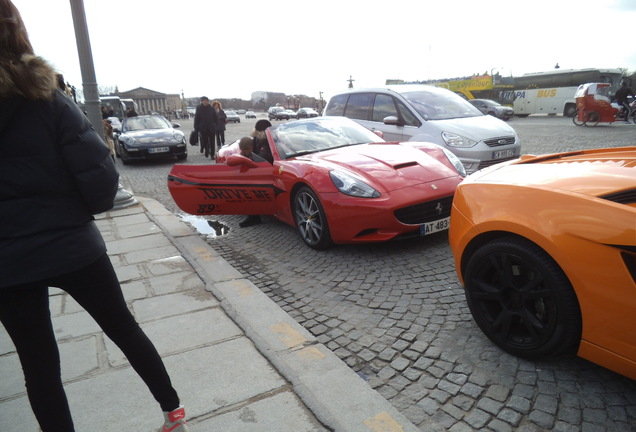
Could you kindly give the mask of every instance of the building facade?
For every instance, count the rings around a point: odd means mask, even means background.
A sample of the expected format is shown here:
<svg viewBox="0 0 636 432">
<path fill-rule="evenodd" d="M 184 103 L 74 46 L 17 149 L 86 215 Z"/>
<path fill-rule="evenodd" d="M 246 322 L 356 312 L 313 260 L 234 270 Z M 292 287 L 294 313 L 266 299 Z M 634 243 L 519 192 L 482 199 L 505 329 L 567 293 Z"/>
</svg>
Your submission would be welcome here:
<svg viewBox="0 0 636 432">
<path fill-rule="evenodd" d="M 158 113 L 164 115 L 170 115 L 182 109 L 181 98 L 179 94 L 167 94 L 148 89 L 141 87 L 135 89 L 123 92 L 116 93 L 116 95 L 123 99 L 133 99 L 137 105 L 138 109 L 138 114 L 145 114 Z"/>
</svg>

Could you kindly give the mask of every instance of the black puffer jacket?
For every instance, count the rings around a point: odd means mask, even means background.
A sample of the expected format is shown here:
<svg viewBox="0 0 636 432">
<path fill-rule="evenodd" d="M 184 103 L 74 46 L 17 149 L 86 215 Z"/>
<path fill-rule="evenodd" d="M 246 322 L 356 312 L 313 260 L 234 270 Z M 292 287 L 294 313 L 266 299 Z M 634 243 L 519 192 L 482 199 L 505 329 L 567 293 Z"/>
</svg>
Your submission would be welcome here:
<svg viewBox="0 0 636 432">
<path fill-rule="evenodd" d="M 105 244 L 91 216 L 111 209 L 118 186 L 118 175 L 107 146 L 75 103 L 52 86 L 46 86 L 54 72 L 41 58 L 23 55 L 22 64 L 34 78 L 33 85 L 42 87 L 42 98 L 32 100 L 24 98 L 17 89 L 13 93 L 11 75 L 0 67 L 0 288 L 34 281 L 79 269 L 93 262 L 106 252 Z"/>
</svg>

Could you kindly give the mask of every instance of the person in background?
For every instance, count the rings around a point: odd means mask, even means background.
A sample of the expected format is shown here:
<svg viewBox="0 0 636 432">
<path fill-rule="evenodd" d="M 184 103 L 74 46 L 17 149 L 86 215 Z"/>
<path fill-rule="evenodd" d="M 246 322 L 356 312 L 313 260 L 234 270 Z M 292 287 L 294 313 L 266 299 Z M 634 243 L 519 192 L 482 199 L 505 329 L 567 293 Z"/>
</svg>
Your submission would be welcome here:
<svg viewBox="0 0 636 432">
<path fill-rule="evenodd" d="M 108 148 L 101 137 L 102 124 L 97 132 L 76 104 L 59 90 L 55 71 L 44 59 L 35 56 L 19 11 L 10 0 L 0 0 L 0 220 L 0 320 L 14 344 L 22 366 L 28 398 L 42 432 L 74 432 L 74 425 L 61 377 L 60 358 L 49 308 L 49 287 L 56 287 L 65 291 L 94 318 L 104 332 L 124 353 L 133 369 L 139 374 L 164 412 L 160 431 L 187 432 L 185 413 L 160 356 L 129 310 L 100 232 L 92 216 L 112 209 L 117 190 L 119 177 Z M 129 407 L 106 407 L 115 415 L 136 415 Z M 120 382 L 120 388 L 108 391 L 126 392 L 126 382 Z M 109 426 L 96 424 L 94 430 L 107 430 Z"/>
<path fill-rule="evenodd" d="M 253 148 L 255 153 L 262 157 L 269 162 L 273 164 L 273 158 L 266 134 L 265 130 L 273 125 L 267 120 L 261 119 L 256 122 L 255 127 L 250 134 L 253 138 Z"/>
<path fill-rule="evenodd" d="M 218 101 L 214 101 L 212 104 L 213 109 L 214 109 L 217 116 L 217 125 L 215 131 L 216 145 L 215 143 L 216 148 L 214 154 L 225 144 L 225 138 L 224 133 L 226 129 L 227 117 L 225 113 L 222 108 L 222 104 Z"/>
<path fill-rule="evenodd" d="M 194 121 L 194 129 L 199 135 L 200 152 L 205 154 L 205 157 L 210 156 L 214 144 L 217 121 L 217 117 L 215 112 L 209 102 L 209 98 L 205 96 L 200 98 L 201 103 L 196 107 Z"/>
<path fill-rule="evenodd" d="M 128 107 L 125 114 L 127 118 L 133 117 L 137 117 L 138 115 L 136 111 L 132 107 Z"/>
<path fill-rule="evenodd" d="M 116 155 L 114 145 L 113 127 L 110 119 L 103 119 L 105 141 L 108 146 L 110 150 L 111 157 L 115 162 Z"/>
<path fill-rule="evenodd" d="M 632 113 L 632 111 L 629 102 L 629 96 L 634 97 L 634 91 L 629 87 L 625 81 L 622 81 L 620 88 L 616 92 L 615 97 L 616 101 L 622 108 L 626 114 L 624 122 L 630 124 L 629 119 Z"/>
</svg>

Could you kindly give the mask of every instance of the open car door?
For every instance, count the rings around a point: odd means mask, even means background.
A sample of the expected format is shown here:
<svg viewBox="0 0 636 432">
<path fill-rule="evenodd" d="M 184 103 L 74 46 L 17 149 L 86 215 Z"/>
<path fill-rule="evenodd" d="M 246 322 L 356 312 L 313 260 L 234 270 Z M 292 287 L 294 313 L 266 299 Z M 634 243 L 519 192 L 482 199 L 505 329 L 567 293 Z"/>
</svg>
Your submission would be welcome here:
<svg viewBox="0 0 636 432">
<path fill-rule="evenodd" d="M 280 191 L 274 186 L 273 177 L 273 166 L 267 162 L 255 162 L 241 155 L 233 155 L 228 158 L 227 164 L 199 165 L 187 165 L 175 164 L 168 177 L 168 188 L 177 206 L 186 213 L 196 215 L 266 215 L 275 213 L 275 198 Z"/>
</svg>

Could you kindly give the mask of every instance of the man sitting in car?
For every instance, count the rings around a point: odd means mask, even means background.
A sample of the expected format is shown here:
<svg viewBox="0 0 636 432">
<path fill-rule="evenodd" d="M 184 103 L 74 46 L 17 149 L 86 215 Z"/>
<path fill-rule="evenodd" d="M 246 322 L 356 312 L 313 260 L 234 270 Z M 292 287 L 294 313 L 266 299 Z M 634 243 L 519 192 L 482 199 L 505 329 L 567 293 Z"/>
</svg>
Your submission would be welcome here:
<svg viewBox="0 0 636 432">
<path fill-rule="evenodd" d="M 250 159 L 255 162 L 264 162 L 267 160 L 252 151 L 254 146 L 252 137 L 244 137 L 240 139 L 239 144 L 240 154 Z"/>
</svg>

